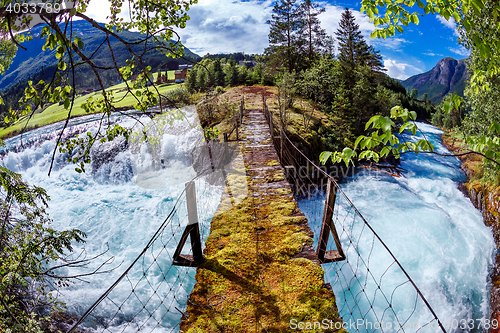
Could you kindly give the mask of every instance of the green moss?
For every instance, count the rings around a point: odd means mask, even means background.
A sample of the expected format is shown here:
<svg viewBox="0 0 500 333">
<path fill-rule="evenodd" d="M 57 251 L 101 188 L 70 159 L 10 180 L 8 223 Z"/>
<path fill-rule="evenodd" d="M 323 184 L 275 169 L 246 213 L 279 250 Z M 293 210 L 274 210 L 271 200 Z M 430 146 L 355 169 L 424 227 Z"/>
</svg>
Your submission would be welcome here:
<svg viewBox="0 0 500 333">
<path fill-rule="evenodd" d="M 268 166 L 277 166 L 281 164 L 276 160 L 271 160 L 265 164 Z"/>
<path fill-rule="evenodd" d="M 334 294 L 325 287 L 322 268 L 308 259 L 293 259 L 305 246 L 314 243 L 309 230 L 305 228 L 308 219 L 299 214 L 298 205 L 294 200 L 281 168 L 268 168 L 279 165 L 276 156 L 260 155 L 240 141 L 245 161 L 245 167 L 232 165 L 242 173 L 230 175 L 227 179 L 227 185 L 217 211 L 211 222 L 211 232 L 206 241 L 204 253 L 206 261 L 198 267 L 196 278 L 197 282 L 190 296 L 187 310 L 188 318 L 181 322 L 181 330 L 185 332 L 285 332 L 290 330 L 291 319 L 314 321 L 328 320 L 339 321 Z M 252 133 L 242 131 L 241 137 L 252 137 Z M 255 168 L 256 163 L 263 165 L 262 169 Z M 283 188 L 277 188 L 278 182 L 283 182 Z"/>
</svg>

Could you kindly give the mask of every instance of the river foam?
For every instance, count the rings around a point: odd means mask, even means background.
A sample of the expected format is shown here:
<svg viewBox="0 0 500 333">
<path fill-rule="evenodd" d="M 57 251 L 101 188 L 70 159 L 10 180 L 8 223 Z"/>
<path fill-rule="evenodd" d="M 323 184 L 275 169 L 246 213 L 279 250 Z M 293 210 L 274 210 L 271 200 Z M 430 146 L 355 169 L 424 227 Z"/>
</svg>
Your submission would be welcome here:
<svg viewBox="0 0 500 333">
<path fill-rule="evenodd" d="M 107 258 L 114 257 L 113 262 L 105 268 L 117 267 L 113 272 L 83 278 L 60 291 L 60 299 L 66 303 L 70 312 L 80 315 L 91 306 L 137 257 L 173 208 L 176 201 L 183 191 L 185 186 L 197 173 L 193 166 L 194 157 L 204 145 L 203 136 L 193 107 L 185 110 L 185 120 L 177 120 L 171 125 L 153 123 L 147 116 L 140 119 L 159 141 L 153 146 L 145 142 L 130 142 L 125 145 L 117 141 L 94 149 L 93 154 L 100 154 L 107 149 L 108 155 L 104 156 L 102 164 L 94 170 L 88 165 L 86 173 L 80 174 L 75 171 L 75 165 L 66 163 L 66 155 L 57 153 L 51 177 L 47 175 L 55 143 L 57 129 L 61 129 L 61 123 L 29 132 L 23 141 L 35 143 L 28 149 L 17 148 L 3 156 L 1 164 L 13 171 L 20 173 L 27 182 L 45 188 L 51 198 L 48 211 L 53 221 L 51 226 L 59 231 L 77 227 L 87 234 L 86 243 L 75 248 L 75 254 L 83 253 L 88 259 L 105 251 L 104 256 L 92 263 L 85 271 L 91 271 Z M 173 312 L 157 311 L 152 327 L 159 323 L 155 331 L 164 332 L 177 326 L 182 315 L 173 308 L 183 309 L 194 282 L 195 268 L 175 268 L 168 272 L 167 283 L 175 283 L 181 275 L 183 285 L 175 287 L 177 293 L 166 296 L 165 302 L 171 302 Z M 222 186 L 207 181 L 205 177 L 199 177 L 196 181 L 197 202 L 200 209 L 198 214 L 202 236 L 207 237 L 211 218 L 219 203 Z M 134 290 L 135 296 L 121 310 L 124 315 L 110 331 L 121 331 L 126 325 L 123 321 L 131 318 L 141 307 L 150 289 L 146 283 Z M 162 267 L 170 268 L 172 255 L 183 229 L 171 230 L 177 238 L 167 243 L 166 254 L 158 259 Z M 98 121 L 92 117 L 86 118 L 82 117 L 68 129 L 74 132 L 95 131 Z M 97 328 L 96 318 L 105 317 L 116 311 L 116 306 L 109 302 L 96 309 L 87 324 Z M 116 303 L 131 290 L 130 284 L 120 283 L 110 298 L 115 297 Z M 161 270 L 148 270 L 150 281 L 157 281 L 162 275 Z M 129 120 L 118 120 L 124 126 L 129 126 L 140 132 L 142 127 Z M 58 273 L 71 275 L 83 273 L 81 269 L 71 268 Z M 7 139 L 7 145 L 10 149 L 19 144 L 20 138 Z M 136 272 L 131 275 L 143 274 L 142 265 L 136 265 Z M 132 325 L 124 331 L 137 329 Z M 159 251 L 157 247 L 151 251 Z"/>
<path fill-rule="evenodd" d="M 483 331 L 483 328 L 477 328 L 479 321 L 489 320 L 489 291 L 491 286 L 489 276 L 496 248 L 491 231 L 484 225 L 481 214 L 458 188 L 458 182 L 465 181 L 466 177 L 460 168 L 460 160 L 454 157 L 441 157 L 434 154 L 418 154 L 411 153 L 402 155 L 401 166 L 409 172 L 399 178 L 369 169 L 363 169 L 342 182 L 341 188 L 389 248 L 422 292 L 448 332 Z M 342 268 L 346 282 L 359 280 L 368 281 L 364 289 L 351 282 L 354 292 L 339 289 L 340 284 L 333 285 L 341 315 L 346 321 L 363 319 L 376 322 L 378 318 L 370 311 L 370 306 L 379 307 L 378 322 L 382 313 L 387 322 L 395 319 L 389 314 L 393 309 L 398 317 L 406 318 L 411 315 L 411 321 L 424 323 L 433 318 L 423 303 L 419 300 L 414 311 L 416 294 L 412 285 L 397 286 L 406 279 L 395 265 L 390 266 L 392 260 L 385 250 L 364 227 L 363 221 L 359 218 L 346 219 L 350 205 L 338 194 L 336 206 L 341 221 L 345 221 L 350 234 L 359 236 L 360 241 L 357 247 L 350 246 L 345 230 L 338 230 L 343 247 L 347 249 L 348 265 L 325 264 L 325 281 L 336 281 Z M 308 200 L 302 200 L 298 203 L 315 230 L 321 222 L 323 198 L 319 197 Z M 432 142 L 438 152 L 449 153 L 440 141 L 441 131 L 430 125 L 418 123 L 420 139 L 424 136 Z M 380 278 L 382 288 L 391 297 L 392 309 L 388 309 L 386 300 L 379 296 L 372 305 L 363 295 L 376 295 L 378 283 L 370 283 L 367 274 L 372 274 Z M 360 258 L 369 262 L 370 273 L 357 268 Z M 427 325 L 420 332 L 439 332 Z M 471 319 L 476 321 L 474 330 L 467 328 Z M 404 135 L 405 140 L 417 140 L 409 135 Z M 385 331 L 398 331 L 396 327 Z M 362 328 L 361 332 L 374 330 Z M 456 328 L 457 324 L 465 329 Z"/>
</svg>

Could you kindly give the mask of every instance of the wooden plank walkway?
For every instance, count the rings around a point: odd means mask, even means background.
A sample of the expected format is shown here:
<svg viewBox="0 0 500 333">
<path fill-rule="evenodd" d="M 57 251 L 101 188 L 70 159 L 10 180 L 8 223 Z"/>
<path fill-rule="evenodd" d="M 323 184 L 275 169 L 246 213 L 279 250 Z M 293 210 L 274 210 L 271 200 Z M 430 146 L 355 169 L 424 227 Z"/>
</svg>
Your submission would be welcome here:
<svg viewBox="0 0 500 333">
<path fill-rule="evenodd" d="M 323 269 L 318 265 L 312 245 L 312 233 L 292 194 L 290 187 L 278 162 L 278 157 L 272 143 L 264 115 L 261 110 L 246 110 L 238 144 L 242 154 L 234 160 L 231 168 L 237 172 L 228 175 L 226 188 L 220 204 L 211 224 L 211 232 L 206 242 L 204 253 L 206 261 L 197 268 L 196 278 L 197 282 L 189 298 L 187 309 L 180 326 L 181 332 L 281 332 L 290 331 L 291 320 L 306 322 L 339 321 L 333 292 L 324 284 Z"/>
</svg>

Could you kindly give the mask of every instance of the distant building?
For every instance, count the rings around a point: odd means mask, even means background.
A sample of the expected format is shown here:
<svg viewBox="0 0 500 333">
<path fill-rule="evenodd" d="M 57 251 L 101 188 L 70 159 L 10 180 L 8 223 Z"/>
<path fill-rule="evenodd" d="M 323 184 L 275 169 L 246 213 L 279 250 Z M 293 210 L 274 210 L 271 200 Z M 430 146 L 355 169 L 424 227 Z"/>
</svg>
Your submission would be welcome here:
<svg viewBox="0 0 500 333">
<path fill-rule="evenodd" d="M 189 71 L 188 68 L 185 68 L 175 71 L 175 83 L 180 83 L 184 82 Z"/>
<path fill-rule="evenodd" d="M 178 67 L 179 70 L 187 69 L 191 69 L 192 67 L 192 65 L 182 64 L 184 65 L 179 65 L 179 69 Z"/>
</svg>

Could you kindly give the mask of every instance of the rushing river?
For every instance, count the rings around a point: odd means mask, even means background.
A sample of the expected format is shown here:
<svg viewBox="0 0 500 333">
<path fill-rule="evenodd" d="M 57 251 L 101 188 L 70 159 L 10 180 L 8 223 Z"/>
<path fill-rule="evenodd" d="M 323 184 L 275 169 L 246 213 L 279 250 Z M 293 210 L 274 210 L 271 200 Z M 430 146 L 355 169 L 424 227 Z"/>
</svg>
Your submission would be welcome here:
<svg viewBox="0 0 500 333">
<path fill-rule="evenodd" d="M 489 273 L 493 264 L 495 246 L 491 231 L 484 225 L 481 214 L 458 188 L 458 183 L 467 180 L 460 167 L 461 162 L 456 157 L 442 157 L 432 154 L 411 154 L 402 155 L 401 166 L 408 172 L 399 178 L 383 172 L 365 169 L 344 180 L 340 186 L 400 262 L 420 289 L 448 332 L 481 331 L 477 329 L 479 322 L 489 320 Z M 425 306 L 419 299 L 415 308 L 416 295 L 413 287 L 408 283 L 396 289 L 405 278 L 395 264 L 391 266 L 392 260 L 386 251 L 367 229 L 361 219 L 349 217 L 347 201 L 338 194 L 336 209 L 341 223 L 337 223 L 337 229 L 343 223 L 356 240 L 360 239 L 358 246 L 351 246 L 341 226 L 339 232 L 343 248 L 347 249 L 348 264 L 323 264 L 326 273 L 325 280 L 332 283 L 341 315 L 347 321 L 363 320 L 380 323 L 382 315 L 385 321 L 394 321 L 393 329 L 383 331 L 397 331 L 392 310 L 401 318 L 411 317 L 408 324 L 423 323 L 433 319 Z M 322 197 L 300 201 L 300 208 L 313 223 L 313 231 L 321 221 L 322 210 L 316 208 L 324 203 Z M 449 153 L 440 140 L 441 130 L 429 125 L 418 122 L 418 127 L 439 153 Z M 388 308 L 388 303 L 377 289 L 379 284 L 391 302 L 392 308 Z M 441 332 L 434 323 L 434 328 L 424 327 L 422 332 Z M 362 269 L 361 259 L 369 263 L 370 273 Z M 371 331 L 364 322 L 359 331 Z M 372 274 L 377 277 L 377 284 L 367 276 Z M 405 135 L 406 141 L 416 139 Z M 340 279 L 347 283 L 333 283 Z M 371 306 L 379 311 L 370 311 Z M 363 280 L 362 286 L 356 283 Z M 407 328 L 406 332 L 416 331 Z M 351 290 L 347 291 L 346 284 Z"/>
<path fill-rule="evenodd" d="M 59 273 L 71 275 L 91 271 L 107 258 L 114 257 L 113 261 L 103 269 L 117 268 L 110 273 L 85 277 L 61 291 L 60 299 L 67 304 L 69 310 L 80 315 L 91 306 L 136 258 L 168 215 L 185 186 L 197 173 L 193 166 L 194 158 L 203 144 L 203 137 L 192 108 L 186 110 L 185 120 L 176 122 L 171 126 L 162 124 L 164 133 L 159 135 L 159 144 L 153 147 L 145 143 L 126 146 L 123 140 L 98 146 L 93 152 L 100 165 L 86 166 L 87 172 L 81 175 L 75 171 L 75 165 L 67 163 L 64 155 L 57 153 L 51 176 L 47 176 L 57 134 L 62 124 L 55 124 L 29 132 L 23 138 L 32 147 L 7 153 L 0 163 L 13 171 L 20 173 L 26 181 L 46 189 L 51 199 L 49 203 L 49 214 L 53 220 L 52 227 L 58 230 L 77 228 L 87 233 L 86 244 L 77 247 L 75 253 L 79 254 L 85 248 L 82 258 L 89 258 L 108 251 L 85 269 L 70 269 Z M 177 275 L 182 276 L 183 287 L 174 286 L 176 292 L 164 297 L 164 303 L 170 305 L 171 312 L 165 314 L 162 308 L 155 315 L 155 320 L 148 322 L 145 328 L 157 326 L 155 332 L 166 332 L 178 325 L 181 315 L 175 308 L 186 309 L 186 299 L 193 287 L 195 268 L 170 269 L 166 281 L 177 281 Z M 220 200 L 222 187 L 210 184 L 202 177 L 196 181 L 196 190 L 202 234 L 207 237 L 210 220 Z M 98 116 L 75 118 L 68 129 L 72 132 L 94 132 L 99 124 Z M 127 303 L 128 308 L 120 309 L 125 318 L 132 316 L 148 298 L 142 295 L 149 287 L 144 285 L 142 290 L 137 290 Z M 164 269 L 169 268 L 172 254 L 179 241 L 167 238 L 160 241 L 167 243 L 167 253 L 160 258 Z M 115 288 L 115 296 L 119 299 L 130 292 L 132 282 L 125 280 Z M 108 311 L 113 314 L 117 306 L 105 301 L 96 311 L 98 315 L 105 317 Z M 121 118 L 118 122 L 139 132 L 142 126 L 134 121 Z M 19 143 L 19 137 L 7 140 L 6 145 L 11 148 Z M 148 117 L 142 116 L 141 122 L 153 128 Z M 160 275 L 161 267 L 148 273 Z M 94 326 L 95 314 L 86 324 Z M 176 238 L 182 234 L 183 227 L 176 230 Z M 116 331 L 122 331 L 122 323 L 118 322 Z M 126 331 L 137 331 L 137 327 L 131 326 Z M 140 266 L 136 272 L 142 273 Z"/>
<path fill-rule="evenodd" d="M 60 299 L 67 303 L 69 310 L 81 314 L 111 285 L 137 256 L 166 217 L 184 188 L 184 184 L 197 174 L 193 164 L 193 155 L 203 143 L 194 112 L 188 109 L 185 121 L 177 121 L 160 135 L 159 145 L 153 149 L 146 143 L 128 146 L 121 142 L 100 146 L 98 150 L 106 152 L 100 163 L 83 174 L 75 172 L 75 166 L 66 162 L 64 155 L 57 153 L 51 177 L 47 176 L 55 141 L 55 135 L 62 125 L 56 124 L 32 131 L 24 136 L 24 140 L 31 143 L 30 147 L 9 152 L 2 158 L 1 165 L 21 174 L 28 182 L 45 188 L 51 197 L 49 212 L 55 229 L 77 228 L 88 234 L 87 243 L 76 248 L 78 254 L 83 248 L 88 259 L 107 250 L 106 257 L 115 257 L 111 267 L 121 264 L 116 270 L 106 274 L 87 277 L 63 290 Z M 483 223 L 481 214 L 458 189 L 458 182 L 466 180 L 457 158 L 445 158 L 430 154 L 407 154 L 402 157 L 402 165 L 408 172 L 400 178 L 371 170 L 362 170 L 352 177 L 345 179 L 341 186 L 347 195 L 396 256 L 419 287 L 442 322 L 489 318 L 489 283 L 488 275 L 493 263 L 495 245 L 490 231 Z M 373 237 L 364 232 L 358 247 L 350 246 L 342 233 L 341 240 L 349 258 L 355 257 L 357 252 L 364 256 L 369 256 L 370 268 L 376 273 L 380 269 L 384 279 L 382 284 L 394 288 L 399 282 L 401 273 L 387 267 L 391 261 L 384 249 L 373 242 Z M 371 306 L 385 308 L 378 297 L 373 304 L 340 288 L 338 283 L 333 285 L 341 315 L 347 321 L 363 318 L 377 321 L 375 317 L 359 315 Z M 221 188 L 201 177 L 196 182 L 198 203 L 204 207 L 200 218 L 202 231 L 206 237 L 210 220 L 220 200 Z M 429 313 L 420 301 L 414 311 L 415 291 L 406 285 L 391 297 L 392 309 L 398 314 L 413 313 L 412 320 L 422 321 L 429 320 Z M 322 197 L 298 202 L 316 231 L 323 211 Z M 186 268 L 185 272 L 190 278 L 171 302 L 180 309 L 185 308 L 186 298 L 193 286 L 195 269 Z M 155 323 L 159 333 L 176 327 L 180 319 L 180 312 L 162 314 Z M 97 118 L 86 117 L 73 120 L 69 129 L 73 133 L 97 129 Z M 439 130 L 429 125 L 418 125 L 439 152 L 447 152 L 441 143 Z M 363 226 L 360 219 L 346 220 L 352 233 L 362 230 Z M 338 272 L 328 263 L 325 267 L 327 283 L 334 281 Z M 341 218 L 347 211 L 348 205 L 338 196 L 336 210 Z M 376 284 L 367 283 L 362 292 L 368 294 L 376 294 Z M 114 308 L 112 304 L 106 304 L 98 310 L 103 317 Z M 5 141 L 9 148 L 19 144 L 19 137 Z M 122 284 L 117 287 L 118 294 L 126 294 L 130 288 Z M 114 119 L 124 125 L 142 127 L 131 121 Z M 168 252 L 175 250 L 176 242 L 168 244 Z M 62 273 L 77 274 L 77 270 L 71 269 Z M 347 270 L 342 274 L 357 276 Z M 132 304 L 131 313 L 139 305 Z M 426 327 L 422 331 L 437 332 Z M 149 120 L 143 116 L 142 121 L 147 124 Z M 88 269 L 96 268 L 98 261 Z M 179 274 L 177 270 L 170 274 Z"/>
</svg>

